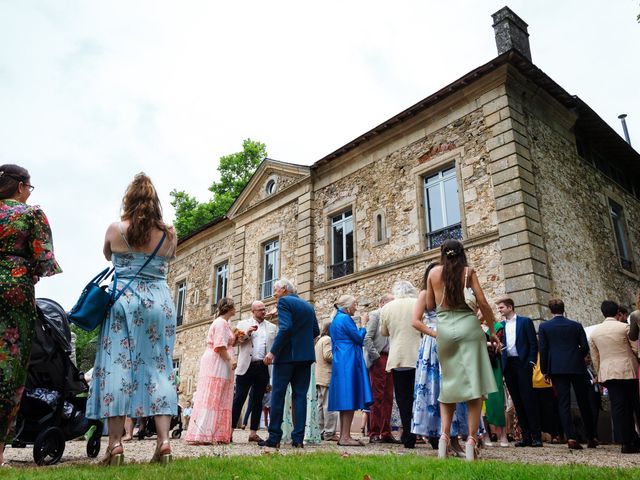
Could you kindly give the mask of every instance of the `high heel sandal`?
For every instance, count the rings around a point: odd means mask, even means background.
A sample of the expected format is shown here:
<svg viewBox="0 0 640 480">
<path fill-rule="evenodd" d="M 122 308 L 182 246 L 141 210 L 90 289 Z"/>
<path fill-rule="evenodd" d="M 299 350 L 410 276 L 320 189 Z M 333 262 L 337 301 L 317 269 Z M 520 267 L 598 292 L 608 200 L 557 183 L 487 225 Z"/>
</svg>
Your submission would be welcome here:
<svg viewBox="0 0 640 480">
<path fill-rule="evenodd" d="M 451 441 L 449 435 L 442 433 L 438 441 L 438 459 L 444 459 L 450 455 L 451 447 Z"/>
<path fill-rule="evenodd" d="M 108 466 L 119 466 L 123 465 L 124 461 L 124 452 L 123 447 L 121 443 L 117 443 L 107 447 L 105 457 L 101 460 L 101 464 Z"/>
<path fill-rule="evenodd" d="M 150 463 L 160 463 L 165 465 L 172 462 L 172 457 L 171 446 L 169 440 L 164 440 L 156 449 Z"/>
<path fill-rule="evenodd" d="M 479 452 L 477 445 L 477 440 L 470 435 L 467 440 L 465 447 L 465 457 L 467 461 L 473 461 L 477 460 Z"/>
</svg>

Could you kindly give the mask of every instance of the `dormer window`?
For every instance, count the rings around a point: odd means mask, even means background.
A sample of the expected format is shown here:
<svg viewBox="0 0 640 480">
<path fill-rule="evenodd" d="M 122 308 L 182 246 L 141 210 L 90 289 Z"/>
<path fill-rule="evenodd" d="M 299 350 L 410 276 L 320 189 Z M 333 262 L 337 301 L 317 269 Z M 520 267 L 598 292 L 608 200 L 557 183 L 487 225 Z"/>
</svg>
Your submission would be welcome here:
<svg viewBox="0 0 640 480">
<path fill-rule="evenodd" d="M 267 183 L 265 189 L 265 191 L 267 195 L 271 195 L 275 193 L 276 191 L 276 182 L 274 179 L 270 179 Z"/>
</svg>

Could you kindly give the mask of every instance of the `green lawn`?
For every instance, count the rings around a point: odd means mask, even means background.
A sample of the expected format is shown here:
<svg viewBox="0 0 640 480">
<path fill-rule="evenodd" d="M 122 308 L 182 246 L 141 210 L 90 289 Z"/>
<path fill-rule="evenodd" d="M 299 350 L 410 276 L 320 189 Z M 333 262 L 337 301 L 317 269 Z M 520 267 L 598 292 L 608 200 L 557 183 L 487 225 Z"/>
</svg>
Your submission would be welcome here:
<svg viewBox="0 0 640 480">
<path fill-rule="evenodd" d="M 166 467 L 144 464 L 131 464 L 118 468 L 107 468 L 95 466 L 67 466 L 0 470 L 0 479 L 81 479 L 93 480 L 110 479 L 135 479 L 142 478 L 151 480 L 191 479 L 204 480 L 210 478 L 239 479 L 339 479 L 370 480 L 387 479 L 401 480 L 413 478 L 422 480 L 437 479 L 455 480 L 460 479 L 540 480 L 547 479 L 640 479 L 640 469 L 619 469 L 577 465 L 567 466 L 511 464 L 483 461 L 473 464 L 454 459 L 444 461 L 412 455 L 362 456 L 358 455 L 342 457 L 338 454 L 319 453 L 300 455 L 265 455 L 253 457 L 240 456 L 219 458 L 211 457 L 178 460 Z"/>
</svg>

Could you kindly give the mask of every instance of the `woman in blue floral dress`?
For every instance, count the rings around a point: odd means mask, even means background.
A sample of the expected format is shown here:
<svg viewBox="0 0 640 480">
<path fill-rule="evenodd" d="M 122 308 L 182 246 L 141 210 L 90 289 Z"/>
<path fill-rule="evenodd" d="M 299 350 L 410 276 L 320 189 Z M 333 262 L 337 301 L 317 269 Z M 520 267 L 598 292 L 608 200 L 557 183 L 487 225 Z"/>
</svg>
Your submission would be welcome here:
<svg viewBox="0 0 640 480">
<path fill-rule="evenodd" d="M 41 277 L 54 275 L 62 272 L 54 257 L 51 232 L 47 218 L 39 207 L 25 204 L 34 188 L 30 183 L 30 176 L 27 170 L 16 165 L 1 165 L 0 170 L 0 465 L 4 465 L 4 445 L 12 440 L 15 420 L 24 388 L 33 335 L 35 331 L 36 311 L 34 285 Z"/>
<path fill-rule="evenodd" d="M 152 461 L 167 462 L 171 460 L 171 447 L 169 441 L 170 416 L 177 414 L 176 381 L 172 366 L 172 360 L 176 326 L 176 313 L 166 279 L 168 261 L 175 254 L 176 236 L 174 230 L 163 222 L 161 206 L 154 187 L 148 176 L 140 172 L 129 186 L 123 199 L 121 221 L 110 225 L 106 233 L 104 248 L 105 257 L 113 262 L 117 277 L 117 289 L 121 290 L 133 279 L 130 285 L 114 305 L 101 327 L 97 352 L 87 405 L 87 417 L 97 419 L 108 418 L 109 444 L 103 464 L 120 465 L 124 457 L 122 438 L 125 417 L 154 417 L 157 431 L 157 445 Z M 136 275 L 161 240 L 162 244 L 157 254 L 140 273 Z"/>
</svg>

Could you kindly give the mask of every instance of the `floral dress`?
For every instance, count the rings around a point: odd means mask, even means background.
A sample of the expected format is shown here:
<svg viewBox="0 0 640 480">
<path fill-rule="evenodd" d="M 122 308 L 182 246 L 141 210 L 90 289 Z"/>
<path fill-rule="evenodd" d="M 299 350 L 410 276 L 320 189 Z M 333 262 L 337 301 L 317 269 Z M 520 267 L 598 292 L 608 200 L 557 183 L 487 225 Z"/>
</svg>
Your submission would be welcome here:
<svg viewBox="0 0 640 480">
<path fill-rule="evenodd" d="M 40 208 L 16 201 L 7 199 L 0 201 L 0 443 L 11 443 L 15 420 L 25 383 L 33 336 L 35 331 L 36 312 L 33 276 L 44 277 L 62 272 L 54 257 L 51 231 L 47 218 Z"/>
<path fill-rule="evenodd" d="M 133 418 L 160 415 L 177 415 L 176 377 L 172 367 L 172 361 L 176 327 L 176 314 L 171 294 L 166 281 L 168 262 L 166 258 L 159 256 L 154 257 L 140 274 L 136 275 L 148 258 L 148 254 L 131 251 L 127 253 L 112 253 L 112 259 L 117 277 L 117 289 L 122 290 L 132 278 L 134 280 L 112 307 L 100 330 L 99 341 L 87 403 L 87 417 L 96 419 L 120 416 L 128 416 Z"/>
<path fill-rule="evenodd" d="M 311 375 L 309 387 L 306 398 L 307 400 L 307 409 L 304 440 L 305 444 L 317 444 L 321 443 L 321 434 L 317 414 L 317 396 L 315 374 L 315 368 L 311 368 Z M 293 423 L 292 394 L 291 385 L 288 385 L 285 399 L 285 403 L 282 426 L 283 434 L 281 440 L 283 442 L 291 441 L 291 434 L 294 427 Z"/>
</svg>

